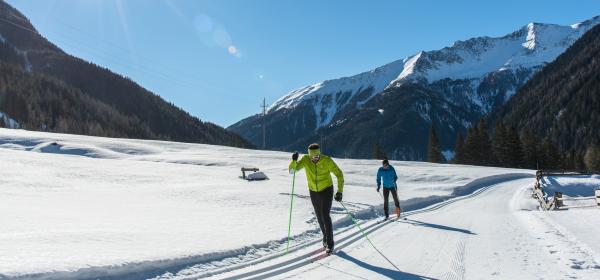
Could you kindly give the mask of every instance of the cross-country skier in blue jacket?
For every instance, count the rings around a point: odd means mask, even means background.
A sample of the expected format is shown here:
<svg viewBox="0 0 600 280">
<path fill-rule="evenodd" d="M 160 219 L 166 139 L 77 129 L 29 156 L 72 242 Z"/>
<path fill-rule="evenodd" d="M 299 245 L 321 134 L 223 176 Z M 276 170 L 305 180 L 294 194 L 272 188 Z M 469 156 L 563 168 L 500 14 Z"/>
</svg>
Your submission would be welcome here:
<svg viewBox="0 0 600 280">
<path fill-rule="evenodd" d="M 400 218 L 401 210 L 397 193 L 397 187 L 396 182 L 398 178 L 394 168 L 390 164 L 389 166 L 389 162 L 386 158 L 382 163 L 382 167 L 379 168 L 377 174 L 377 192 L 379 192 L 383 182 L 384 211 L 386 221 L 389 217 L 388 208 L 388 201 L 389 193 L 391 192 L 395 203 L 396 209 L 397 218 Z"/>
</svg>

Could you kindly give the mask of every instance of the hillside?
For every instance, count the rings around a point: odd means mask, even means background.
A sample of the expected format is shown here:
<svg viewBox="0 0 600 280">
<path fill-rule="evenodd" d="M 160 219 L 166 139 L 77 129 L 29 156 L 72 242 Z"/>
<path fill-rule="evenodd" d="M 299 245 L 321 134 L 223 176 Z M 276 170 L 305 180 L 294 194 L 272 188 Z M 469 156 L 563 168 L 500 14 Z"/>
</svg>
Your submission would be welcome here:
<svg viewBox="0 0 600 280">
<path fill-rule="evenodd" d="M 561 152 L 574 152 L 582 156 L 589 145 L 594 144 L 600 144 L 600 74 L 600 26 L 596 26 L 584 35 L 564 53 L 533 76 L 515 95 L 511 100 L 490 115 L 490 119 L 494 121 L 502 120 L 506 125 L 515 127 L 521 131 L 527 129 L 532 130 L 540 139 L 548 136 L 556 142 Z"/>
<path fill-rule="evenodd" d="M 132 138 L 157 139 L 190 142 L 220 144 L 242 147 L 252 147 L 249 143 L 241 137 L 214 124 L 202 121 L 140 86 L 131 80 L 111 71 L 65 53 L 40 35 L 25 16 L 2 0 L 0 4 L 0 76 L 0 112 L 3 116 L 0 125 L 15 121 L 21 128 L 46 131 Z"/>
</svg>

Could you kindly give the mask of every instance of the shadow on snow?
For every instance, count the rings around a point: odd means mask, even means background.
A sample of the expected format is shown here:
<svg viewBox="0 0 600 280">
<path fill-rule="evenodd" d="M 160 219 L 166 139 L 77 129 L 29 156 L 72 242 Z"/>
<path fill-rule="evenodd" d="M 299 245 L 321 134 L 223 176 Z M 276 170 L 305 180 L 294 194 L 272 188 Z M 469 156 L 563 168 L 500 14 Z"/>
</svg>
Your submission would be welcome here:
<svg viewBox="0 0 600 280">
<path fill-rule="evenodd" d="M 411 219 L 407 219 L 405 220 L 400 220 L 400 222 L 410 224 L 416 226 L 420 226 L 438 229 L 457 232 L 462 233 L 473 235 L 477 235 L 469 230 L 458 228 L 442 225 L 424 222 L 423 222 L 416 220 Z"/>
<path fill-rule="evenodd" d="M 430 279 L 436 279 L 434 278 L 428 277 L 400 271 L 392 269 L 385 268 L 372 265 L 363 261 L 357 259 L 349 255 L 342 251 L 340 251 L 335 255 L 341 258 L 351 262 L 363 268 L 377 273 L 392 279 L 420 280 L 425 279 L 429 280 Z"/>
</svg>

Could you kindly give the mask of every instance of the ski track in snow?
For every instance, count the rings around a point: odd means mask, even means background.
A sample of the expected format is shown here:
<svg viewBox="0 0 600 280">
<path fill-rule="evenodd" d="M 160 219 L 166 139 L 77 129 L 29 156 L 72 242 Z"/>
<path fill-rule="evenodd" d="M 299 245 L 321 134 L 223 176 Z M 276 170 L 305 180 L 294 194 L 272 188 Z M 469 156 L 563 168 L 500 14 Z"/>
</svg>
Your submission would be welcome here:
<svg viewBox="0 0 600 280">
<path fill-rule="evenodd" d="M 354 279 L 600 279 L 600 268 L 598 261 L 599 252 L 595 252 L 586 244 L 577 239 L 573 232 L 578 228 L 566 228 L 552 221 L 552 215 L 598 215 L 598 209 L 587 210 L 557 213 L 535 211 L 536 206 L 531 197 L 531 178 L 497 184 L 477 192 L 476 199 L 470 199 L 448 205 L 436 211 L 416 214 L 406 222 L 399 221 L 369 236 L 373 241 L 403 271 L 396 271 L 387 263 L 364 241 L 343 250 L 344 254 L 326 259 L 321 264 L 308 266 L 304 269 L 278 276 L 273 279 L 330 279 L 341 272 Z M 419 227 L 419 222 L 430 226 Z"/>
<path fill-rule="evenodd" d="M 263 279 L 279 275 L 299 268 L 320 261 L 320 256 L 318 256 L 307 259 L 311 254 L 298 256 L 292 259 L 288 260 L 265 267 L 231 275 L 227 275 L 225 279 Z M 478 180 L 475 184 L 471 184 L 471 189 L 477 189 L 474 192 L 465 196 L 452 199 L 421 209 L 410 211 L 404 214 L 403 217 L 408 217 L 422 213 L 432 212 L 459 201 L 475 197 L 479 195 L 499 181 L 513 180 L 517 178 L 529 177 L 529 174 L 505 174 L 507 175 L 495 176 Z M 361 241 L 363 238 L 359 230 L 355 230 L 350 236 L 344 236 L 337 241 L 336 250 L 340 250 L 349 246 L 356 242 Z M 463 249 L 457 252 L 457 256 L 452 263 L 454 269 L 449 275 L 455 274 L 461 277 L 457 279 L 462 279 L 462 274 L 464 270 L 464 265 L 462 265 L 462 261 L 464 251 L 464 243 L 458 247 Z M 384 223 L 372 222 L 363 230 L 368 234 L 380 229 L 384 226 L 394 222 L 394 220 L 390 220 Z M 203 277 L 207 275 L 193 275 L 193 277 Z M 349 241 L 345 241 L 350 237 L 354 238 Z M 340 232 L 336 232 L 336 236 L 340 236 Z M 217 278 L 221 279 L 222 275 L 217 275 Z M 192 279 L 190 278 L 176 278 L 179 279 Z M 308 244 L 302 247 L 305 247 L 313 244 Z M 317 239 L 315 243 L 321 242 Z"/>
<path fill-rule="evenodd" d="M 376 245 L 401 271 L 396 270 L 372 249 L 335 201 L 332 210 L 338 254 L 324 259 L 315 254 L 321 238 L 308 198 L 303 176 L 297 177 L 290 255 L 283 255 L 287 239 L 280 228 L 287 227 L 290 177 L 287 173 L 288 153 L 245 150 L 218 146 L 80 136 L 0 129 L 0 160 L 5 168 L 0 169 L 0 209 L 4 214 L 4 229 L 0 233 L 0 279 L 194 279 L 201 277 L 238 279 L 241 274 L 247 279 L 279 278 L 318 279 L 337 277 L 364 279 L 469 279 L 564 278 L 597 279 L 600 273 L 599 246 L 595 242 L 598 230 L 580 225 L 600 223 L 596 209 L 553 212 L 538 212 L 529 187 L 533 182 L 532 171 L 471 166 L 439 165 L 415 162 L 395 162 L 400 179 L 403 214 L 410 219 L 377 223 L 382 214 L 381 197 L 374 192 L 374 173 L 380 162 L 365 160 L 338 160 L 346 176 L 345 198 L 347 206 Z M 544 187 L 564 189 L 585 181 L 586 186 L 570 195 L 584 195 L 600 180 L 600 176 L 574 179 L 548 178 Z M 265 171 L 272 180 L 248 183 L 237 178 L 240 165 L 256 165 Z M 106 203 L 96 205 L 98 199 L 110 199 Z M 267 210 L 270 219 L 263 219 Z M 202 199 L 210 193 L 210 200 Z M 25 205 L 38 205 L 35 209 Z"/>
</svg>

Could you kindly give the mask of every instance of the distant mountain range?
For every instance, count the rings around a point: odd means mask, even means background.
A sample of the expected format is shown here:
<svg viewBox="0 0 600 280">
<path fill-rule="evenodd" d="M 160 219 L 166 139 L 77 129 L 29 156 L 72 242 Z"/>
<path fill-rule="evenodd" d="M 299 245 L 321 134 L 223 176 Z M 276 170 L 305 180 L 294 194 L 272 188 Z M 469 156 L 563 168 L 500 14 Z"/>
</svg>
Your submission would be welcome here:
<svg viewBox="0 0 600 280">
<path fill-rule="evenodd" d="M 425 159 L 428 130 L 432 124 L 437 130 L 442 150 L 451 155 L 457 131 L 464 131 L 476 121 L 502 105 L 535 73 L 562 53 L 587 31 L 600 22 L 600 16 L 569 26 L 539 23 L 531 23 L 510 34 L 497 38 L 479 37 L 457 42 L 449 47 L 433 51 L 423 51 L 411 56 L 354 76 L 328 80 L 292 91 L 275 102 L 269 109 L 266 116 L 267 147 L 272 149 L 293 150 L 304 150 L 308 143 L 321 142 L 325 152 L 335 156 L 367 158 L 372 157 L 376 146 L 395 159 L 420 160 Z M 238 122 L 227 129 L 240 134 L 257 146 L 262 143 L 261 115 L 254 115 Z"/>
<path fill-rule="evenodd" d="M 226 145 L 240 147 L 254 147 L 250 143 L 238 135 L 214 124 L 202 121 L 191 115 L 127 78 L 91 63 L 67 54 L 40 35 L 36 29 L 24 15 L 3 1 L 0 1 L 0 126 L 17 127 L 33 130 L 118 137 L 167 140 L 189 142 Z"/>
</svg>

